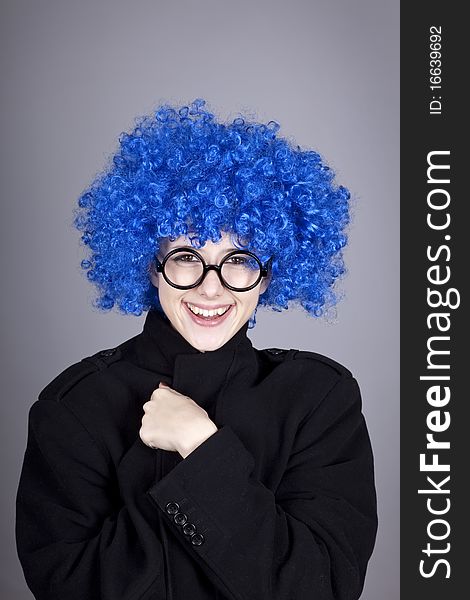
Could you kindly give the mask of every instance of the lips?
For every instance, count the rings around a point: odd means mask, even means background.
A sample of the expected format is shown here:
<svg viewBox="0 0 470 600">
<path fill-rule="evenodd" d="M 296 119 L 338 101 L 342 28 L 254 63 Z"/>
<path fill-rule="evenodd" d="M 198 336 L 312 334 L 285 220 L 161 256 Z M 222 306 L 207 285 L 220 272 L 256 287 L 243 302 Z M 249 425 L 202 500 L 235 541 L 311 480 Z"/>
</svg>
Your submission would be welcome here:
<svg viewBox="0 0 470 600">
<path fill-rule="evenodd" d="M 199 325 L 209 327 L 217 326 L 226 320 L 226 319 L 233 309 L 234 305 L 219 305 L 219 307 L 211 307 L 211 311 L 207 308 L 198 306 L 191 303 L 183 302 L 185 309 L 193 322 Z M 189 304 L 197 309 L 209 312 L 209 316 L 204 316 L 204 314 L 195 314 L 188 305 Z M 227 309 L 221 315 L 217 314 L 213 314 L 216 310 L 217 309 Z"/>
<path fill-rule="evenodd" d="M 186 304 L 193 313 L 205 317 L 211 317 L 220 316 L 224 314 L 230 307 L 230 305 L 224 305 L 209 307 L 204 307 L 187 302 Z"/>
</svg>

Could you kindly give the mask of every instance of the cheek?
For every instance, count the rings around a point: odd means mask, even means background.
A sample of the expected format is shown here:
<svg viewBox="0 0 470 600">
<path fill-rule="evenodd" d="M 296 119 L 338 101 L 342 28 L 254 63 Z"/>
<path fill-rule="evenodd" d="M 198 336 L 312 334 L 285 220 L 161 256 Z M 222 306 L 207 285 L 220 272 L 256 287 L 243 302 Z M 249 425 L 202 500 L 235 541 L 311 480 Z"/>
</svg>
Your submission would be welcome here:
<svg viewBox="0 0 470 600">
<path fill-rule="evenodd" d="M 243 302 L 244 307 L 246 312 L 251 314 L 251 312 L 253 312 L 257 305 L 259 300 L 259 292 L 256 288 L 256 290 L 252 291 L 246 293 L 247 295 Z"/>
<path fill-rule="evenodd" d="M 175 308 L 179 302 L 179 295 L 178 291 L 170 286 L 165 282 L 160 281 L 158 288 L 158 294 L 160 303 L 165 310 L 166 311 L 171 310 Z"/>
</svg>

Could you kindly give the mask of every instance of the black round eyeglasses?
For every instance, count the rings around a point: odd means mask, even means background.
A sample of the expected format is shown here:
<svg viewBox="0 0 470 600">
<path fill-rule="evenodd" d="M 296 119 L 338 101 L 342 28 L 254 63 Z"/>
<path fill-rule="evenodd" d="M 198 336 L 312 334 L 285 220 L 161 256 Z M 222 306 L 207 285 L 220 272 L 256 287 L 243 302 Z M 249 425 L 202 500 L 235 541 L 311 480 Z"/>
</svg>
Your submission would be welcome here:
<svg viewBox="0 0 470 600">
<path fill-rule="evenodd" d="M 207 264 L 202 256 L 196 250 L 188 248 L 175 248 L 168 253 L 161 262 L 155 257 L 156 271 L 162 274 L 167 283 L 173 287 L 184 290 L 193 288 L 200 285 L 210 270 L 215 270 L 221 282 L 229 290 L 240 292 L 248 291 L 257 286 L 263 277 L 267 277 L 271 258 L 263 265 L 258 257 L 251 252 L 244 250 L 234 250 L 225 255 L 220 264 Z"/>
</svg>

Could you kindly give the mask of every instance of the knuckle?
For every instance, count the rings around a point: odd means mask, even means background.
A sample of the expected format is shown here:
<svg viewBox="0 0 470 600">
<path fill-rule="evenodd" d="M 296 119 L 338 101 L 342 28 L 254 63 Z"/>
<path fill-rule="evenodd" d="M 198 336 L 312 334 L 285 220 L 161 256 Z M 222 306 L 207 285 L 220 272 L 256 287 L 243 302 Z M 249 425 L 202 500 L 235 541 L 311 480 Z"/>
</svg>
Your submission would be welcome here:
<svg viewBox="0 0 470 600">
<path fill-rule="evenodd" d="M 153 407 L 154 404 L 153 404 L 152 400 L 148 400 L 143 406 L 144 411 L 146 412 L 150 412 Z"/>
</svg>

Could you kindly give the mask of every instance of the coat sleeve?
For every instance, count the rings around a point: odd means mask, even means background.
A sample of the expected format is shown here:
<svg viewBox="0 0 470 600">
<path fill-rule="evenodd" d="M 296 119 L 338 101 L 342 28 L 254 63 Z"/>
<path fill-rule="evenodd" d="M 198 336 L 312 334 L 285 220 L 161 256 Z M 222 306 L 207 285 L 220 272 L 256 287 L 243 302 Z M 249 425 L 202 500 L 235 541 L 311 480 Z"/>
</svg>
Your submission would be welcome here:
<svg viewBox="0 0 470 600">
<path fill-rule="evenodd" d="M 232 600 L 356 600 L 362 592 L 367 564 L 375 542 L 377 523 L 372 451 L 365 422 L 361 410 L 361 396 L 356 380 L 349 375 L 343 375 L 324 398 L 300 424 L 286 470 L 276 492 L 272 491 L 254 477 L 254 458 L 230 425 L 225 425 L 201 444 L 150 490 L 150 494 L 166 517 L 169 525 L 202 566 L 208 576 L 222 593 Z M 195 543 L 189 543 L 184 531 L 184 522 L 196 527 Z"/>
<path fill-rule="evenodd" d="M 17 495 L 16 527 L 17 549 L 28 585 L 37 600 L 142 600 L 147 598 L 150 588 L 160 578 L 164 587 L 162 546 L 159 537 L 159 514 L 147 493 L 148 488 L 154 481 L 155 473 L 151 472 L 148 480 L 126 506 L 122 504 L 109 460 L 67 406 L 52 400 L 40 400 L 32 406 L 29 417 L 28 440 Z"/>
</svg>

